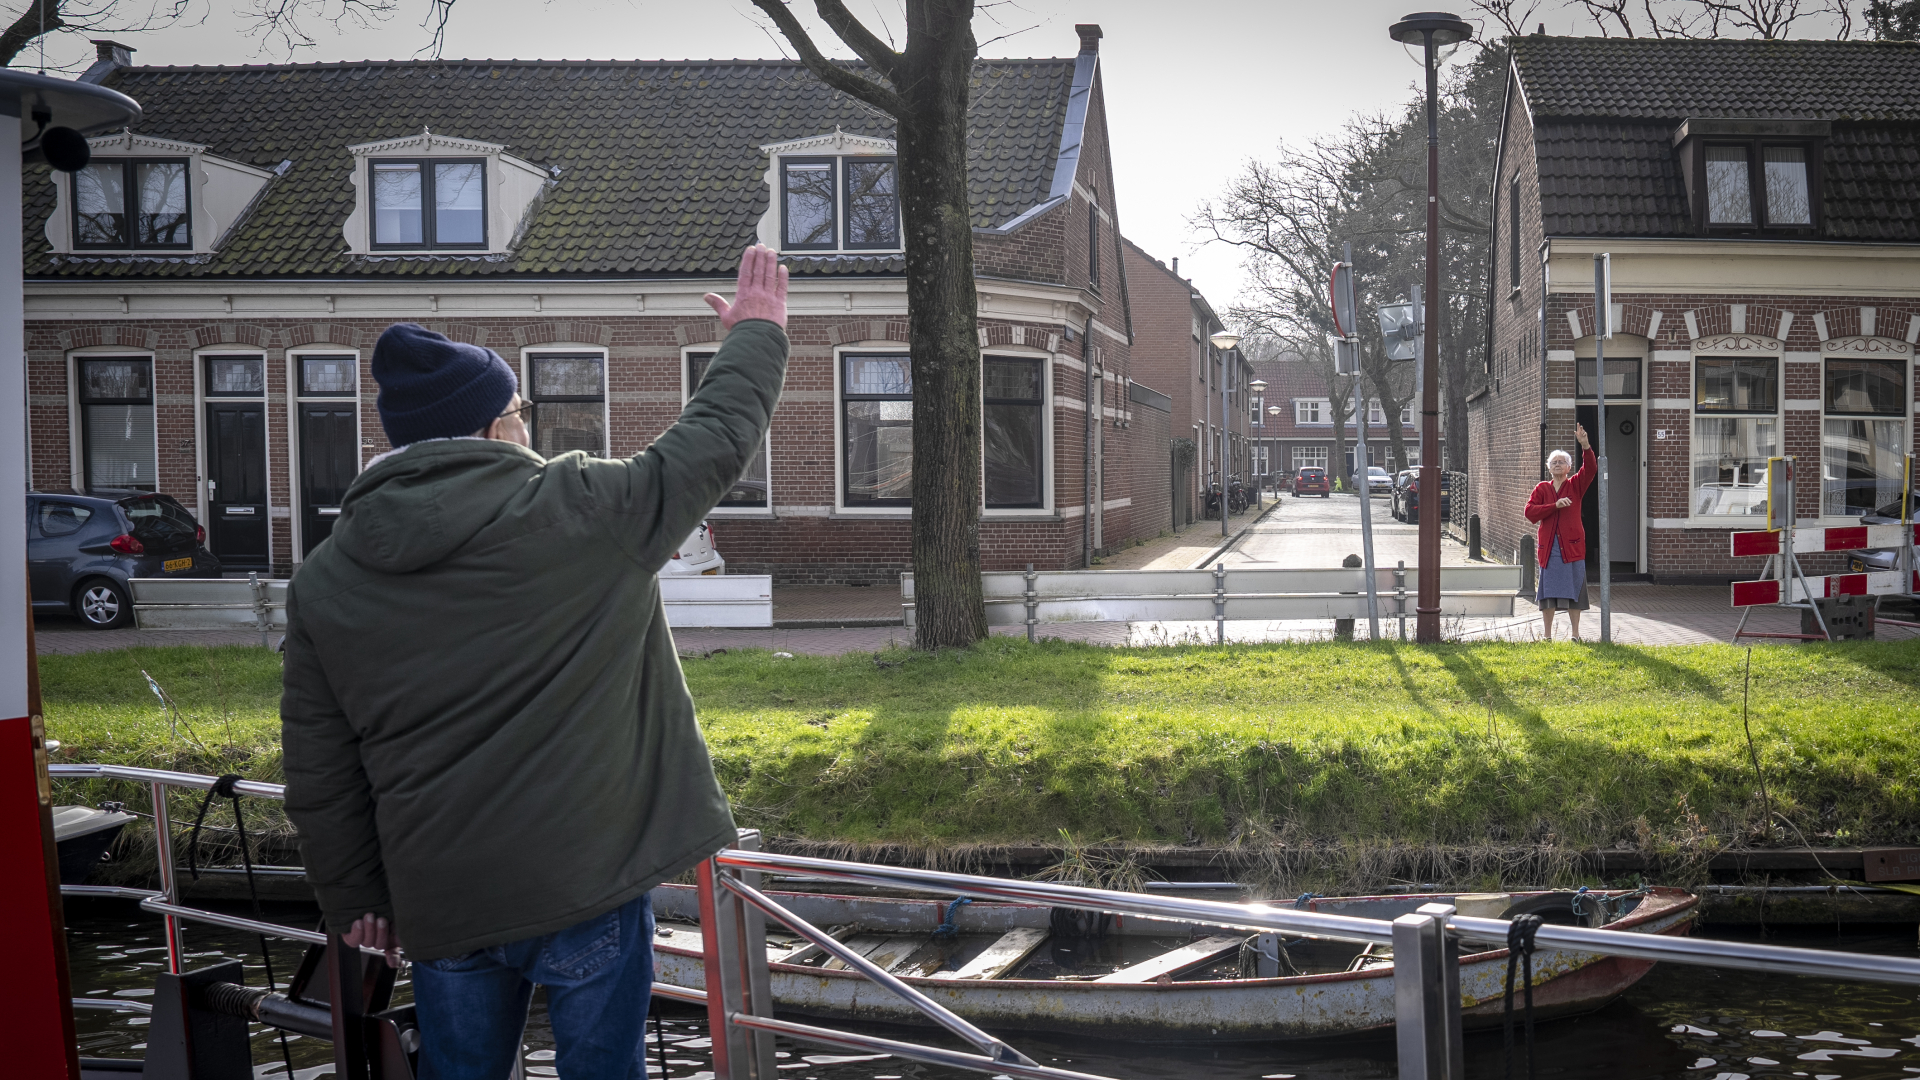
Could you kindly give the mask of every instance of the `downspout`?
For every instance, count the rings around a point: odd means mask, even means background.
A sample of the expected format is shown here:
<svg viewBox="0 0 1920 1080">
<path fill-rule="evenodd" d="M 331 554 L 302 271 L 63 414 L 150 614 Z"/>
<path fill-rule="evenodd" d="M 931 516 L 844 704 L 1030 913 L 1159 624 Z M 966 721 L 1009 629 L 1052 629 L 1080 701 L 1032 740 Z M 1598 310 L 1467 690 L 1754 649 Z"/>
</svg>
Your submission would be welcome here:
<svg viewBox="0 0 1920 1080">
<path fill-rule="evenodd" d="M 1092 565 L 1091 530 L 1092 509 L 1091 504 L 1091 454 L 1093 431 L 1092 393 L 1093 389 L 1093 336 L 1094 316 L 1089 312 L 1082 341 L 1084 416 L 1083 435 L 1083 567 L 1089 569 Z"/>
<path fill-rule="evenodd" d="M 1549 479 L 1546 464 L 1548 440 L 1548 340 L 1546 332 L 1547 318 L 1548 279 L 1550 260 L 1550 241 L 1544 241 L 1541 247 L 1541 293 L 1537 319 L 1537 332 L 1539 340 L 1540 380 L 1539 409 L 1538 456 L 1541 481 Z"/>
</svg>

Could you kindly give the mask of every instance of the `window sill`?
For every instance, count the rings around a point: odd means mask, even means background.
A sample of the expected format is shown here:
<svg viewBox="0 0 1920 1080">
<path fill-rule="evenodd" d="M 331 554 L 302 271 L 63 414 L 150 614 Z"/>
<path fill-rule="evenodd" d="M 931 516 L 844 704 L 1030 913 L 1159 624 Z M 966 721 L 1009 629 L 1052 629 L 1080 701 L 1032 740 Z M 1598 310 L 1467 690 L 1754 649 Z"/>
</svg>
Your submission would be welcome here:
<svg viewBox="0 0 1920 1080">
<path fill-rule="evenodd" d="M 873 520 L 898 519 L 911 517 L 912 507 L 863 507 L 859 508 L 837 507 L 828 513 L 830 518 L 845 520 Z"/>
<path fill-rule="evenodd" d="M 774 520 L 778 517 L 771 509 L 764 507 L 739 507 L 725 508 L 716 506 L 708 512 L 708 517 L 734 519 Z"/>
<path fill-rule="evenodd" d="M 1005 509 L 983 508 L 982 513 L 983 520 L 1004 521 L 1045 521 L 1052 522 L 1062 520 L 1059 514 L 1054 511 L 1042 508 L 1011 508 Z"/>
<path fill-rule="evenodd" d="M 1508 293 L 1508 299 L 1511 300 L 1519 298 L 1521 296 L 1522 290 L 1520 286 L 1513 286 Z"/>
</svg>

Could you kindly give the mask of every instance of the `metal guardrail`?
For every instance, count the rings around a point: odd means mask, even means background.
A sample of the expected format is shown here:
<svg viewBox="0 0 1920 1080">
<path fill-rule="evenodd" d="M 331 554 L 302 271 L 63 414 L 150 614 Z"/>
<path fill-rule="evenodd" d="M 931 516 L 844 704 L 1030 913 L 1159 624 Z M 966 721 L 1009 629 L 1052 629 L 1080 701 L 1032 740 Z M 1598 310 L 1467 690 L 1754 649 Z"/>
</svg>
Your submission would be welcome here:
<svg viewBox="0 0 1920 1080">
<path fill-rule="evenodd" d="M 1401 1080 L 1461 1080 L 1460 955 L 1465 942 L 1505 947 L 1511 922 L 1461 915 L 1449 904 L 1428 904 L 1390 921 L 1255 904 L 1125 892 L 762 852 L 757 831 L 741 830 L 736 846 L 719 852 L 696 869 L 706 990 L 655 983 L 656 996 L 707 1007 L 711 1025 L 715 1080 L 778 1080 L 773 1036 L 1030 1080 L 1106 1080 L 1087 1074 L 1042 1065 L 960 1017 L 792 912 L 760 890 L 760 874 L 769 873 L 1187 921 L 1205 925 L 1392 945 L 1397 1050 Z M 903 1000 L 968 1044 L 975 1052 L 957 1051 L 775 1019 L 765 934 L 770 916 Z M 1545 924 L 1535 934 L 1536 948 L 1761 972 L 1920 986 L 1920 960 L 1737 942 L 1712 941 Z M 312 943 L 325 943 L 323 934 L 178 905 L 164 800 L 167 786 L 209 789 L 214 777 L 115 765 L 50 765 L 52 776 L 73 779 L 123 779 L 152 785 L 163 890 L 63 885 L 62 894 L 129 897 L 168 921 L 169 971 L 179 973 L 178 920 L 187 919 Z M 282 785 L 242 781 L 239 790 L 259 797 L 284 798 Z"/>
<path fill-rule="evenodd" d="M 982 573 L 988 624 L 1033 626 L 1045 622 L 1152 621 L 1215 622 L 1222 641 L 1226 620 L 1301 620 L 1366 618 L 1365 570 L 1356 568 L 1298 569 L 1227 567 L 1200 570 L 1010 571 Z M 1442 613 L 1452 616 L 1511 618 L 1520 576 L 1517 566 L 1449 566 L 1441 568 Z M 1393 567 L 1377 567 L 1374 572 L 1376 593 L 1389 597 L 1400 585 L 1417 594 L 1419 571 L 1409 567 L 1401 580 Z M 901 576 L 906 625 L 914 625 L 914 584 L 911 572 Z"/>
</svg>

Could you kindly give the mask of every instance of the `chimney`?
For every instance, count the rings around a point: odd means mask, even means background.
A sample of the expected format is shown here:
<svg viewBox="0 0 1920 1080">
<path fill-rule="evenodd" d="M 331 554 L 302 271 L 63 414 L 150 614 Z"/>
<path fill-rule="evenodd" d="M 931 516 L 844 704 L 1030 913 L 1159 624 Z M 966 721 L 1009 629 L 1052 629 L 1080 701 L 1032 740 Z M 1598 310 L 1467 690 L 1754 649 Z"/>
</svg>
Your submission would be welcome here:
<svg viewBox="0 0 1920 1080">
<path fill-rule="evenodd" d="M 1085 53 L 1091 52 L 1098 53 L 1098 41 L 1103 37 L 1102 28 L 1097 24 L 1077 24 L 1075 28 L 1080 40 L 1080 52 Z"/>
<path fill-rule="evenodd" d="M 136 49 L 105 39 L 92 39 L 97 51 L 97 59 L 79 78 L 80 82 L 100 84 L 115 71 L 132 66 L 131 55 Z"/>
<path fill-rule="evenodd" d="M 1172 272 L 1174 276 L 1179 277 L 1179 257 L 1172 257 Z"/>
</svg>

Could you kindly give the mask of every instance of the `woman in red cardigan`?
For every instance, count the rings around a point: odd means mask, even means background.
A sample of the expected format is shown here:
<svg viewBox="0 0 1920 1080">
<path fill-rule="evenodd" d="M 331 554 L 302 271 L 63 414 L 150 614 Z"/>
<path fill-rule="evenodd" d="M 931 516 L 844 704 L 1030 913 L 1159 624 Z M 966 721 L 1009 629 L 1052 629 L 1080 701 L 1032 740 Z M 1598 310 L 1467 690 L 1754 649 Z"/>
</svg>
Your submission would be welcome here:
<svg viewBox="0 0 1920 1080">
<path fill-rule="evenodd" d="M 1582 498 L 1597 475 L 1597 463 L 1584 427 L 1576 424 L 1576 437 L 1584 456 L 1579 471 L 1570 475 L 1572 458 L 1565 450 L 1555 450 L 1547 459 L 1551 479 L 1535 485 L 1525 509 L 1527 519 L 1538 524 L 1537 548 L 1540 570 L 1536 600 L 1542 617 L 1545 640 L 1552 640 L 1555 609 L 1567 609 L 1573 640 L 1579 640 L 1580 614 L 1589 607 L 1585 566 L 1586 536 L 1581 515 Z"/>
</svg>

